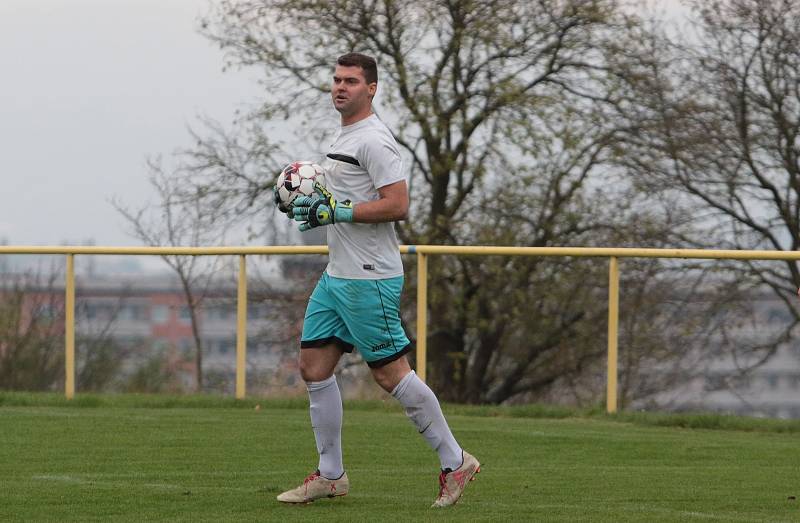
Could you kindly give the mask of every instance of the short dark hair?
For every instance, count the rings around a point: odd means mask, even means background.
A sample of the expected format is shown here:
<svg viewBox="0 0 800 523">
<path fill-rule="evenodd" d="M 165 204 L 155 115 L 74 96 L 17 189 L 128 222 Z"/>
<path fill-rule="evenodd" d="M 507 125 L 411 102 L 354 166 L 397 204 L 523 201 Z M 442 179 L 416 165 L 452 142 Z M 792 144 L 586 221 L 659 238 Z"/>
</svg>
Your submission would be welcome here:
<svg viewBox="0 0 800 523">
<path fill-rule="evenodd" d="M 378 79 L 377 66 L 375 59 L 370 56 L 360 53 L 352 52 L 340 56 L 337 60 L 337 65 L 348 67 L 358 66 L 362 68 L 367 84 L 377 83 Z"/>
</svg>

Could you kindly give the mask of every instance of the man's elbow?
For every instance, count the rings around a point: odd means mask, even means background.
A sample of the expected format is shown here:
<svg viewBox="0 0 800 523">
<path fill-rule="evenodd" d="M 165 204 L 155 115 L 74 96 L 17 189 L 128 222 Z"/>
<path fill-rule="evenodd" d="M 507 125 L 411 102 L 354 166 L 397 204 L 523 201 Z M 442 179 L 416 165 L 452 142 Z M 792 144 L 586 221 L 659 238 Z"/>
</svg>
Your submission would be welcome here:
<svg viewBox="0 0 800 523">
<path fill-rule="evenodd" d="M 395 217 L 395 221 L 404 221 L 408 219 L 408 215 L 409 207 L 408 202 L 403 205 L 399 206 L 396 210 Z"/>
</svg>

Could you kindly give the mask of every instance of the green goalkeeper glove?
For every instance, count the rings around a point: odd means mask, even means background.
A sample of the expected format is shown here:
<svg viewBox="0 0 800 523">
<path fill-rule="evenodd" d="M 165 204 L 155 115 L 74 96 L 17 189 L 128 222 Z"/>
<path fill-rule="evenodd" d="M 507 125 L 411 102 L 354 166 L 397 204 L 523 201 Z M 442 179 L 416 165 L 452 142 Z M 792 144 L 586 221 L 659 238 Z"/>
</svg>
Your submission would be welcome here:
<svg viewBox="0 0 800 523">
<path fill-rule="evenodd" d="M 302 232 L 320 226 L 353 221 L 353 204 L 348 200 L 338 202 L 326 188 L 318 183 L 314 183 L 316 195 L 312 197 L 306 196 L 295 199 L 292 205 L 291 214 L 294 220 L 302 222 L 298 229 Z"/>
</svg>

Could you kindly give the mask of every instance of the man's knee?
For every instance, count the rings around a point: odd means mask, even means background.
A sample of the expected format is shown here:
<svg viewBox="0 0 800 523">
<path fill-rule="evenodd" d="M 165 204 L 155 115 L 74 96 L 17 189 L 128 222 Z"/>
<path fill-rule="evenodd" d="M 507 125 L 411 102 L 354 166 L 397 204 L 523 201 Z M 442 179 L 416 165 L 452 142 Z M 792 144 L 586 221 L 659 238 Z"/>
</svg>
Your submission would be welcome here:
<svg viewBox="0 0 800 523">
<path fill-rule="evenodd" d="M 382 368 L 371 369 L 373 377 L 377 384 L 387 392 L 391 392 L 394 388 L 395 384 L 393 375 L 386 373 Z"/>
<path fill-rule="evenodd" d="M 329 378 L 334 372 L 342 351 L 335 347 L 325 347 L 321 348 L 301 349 L 299 359 L 299 368 L 302 379 L 307 382 L 318 382 Z"/>
<path fill-rule="evenodd" d="M 325 372 L 321 366 L 315 362 L 310 362 L 302 358 L 301 357 L 299 364 L 300 373 L 303 380 L 307 382 L 316 382 L 326 380 L 333 372 Z"/>
<path fill-rule="evenodd" d="M 398 384 L 411 370 L 410 366 L 405 356 L 404 356 L 381 367 L 371 368 L 374 380 L 386 391 L 391 393 Z"/>
</svg>

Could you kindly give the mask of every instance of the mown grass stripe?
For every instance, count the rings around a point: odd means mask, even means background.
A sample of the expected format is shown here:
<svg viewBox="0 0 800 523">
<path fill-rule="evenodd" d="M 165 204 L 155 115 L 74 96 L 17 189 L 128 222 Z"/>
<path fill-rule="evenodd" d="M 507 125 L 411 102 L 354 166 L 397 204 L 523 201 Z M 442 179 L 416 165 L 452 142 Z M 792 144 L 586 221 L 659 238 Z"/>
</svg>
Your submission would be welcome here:
<svg viewBox="0 0 800 523">
<path fill-rule="evenodd" d="M 500 406 L 446 404 L 444 408 L 448 414 L 475 417 L 525 418 L 540 419 L 561 419 L 570 418 L 603 420 L 645 426 L 741 431 L 792 433 L 800 433 L 800 420 L 781 420 L 708 413 L 621 412 L 609 415 L 604 412 L 600 406 L 586 409 L 580 409 L 543 405 Z M 14 407 L 122 408 L 162 409 L 181 408 L 219 408 L 242 409 L 266 408 L 275 409 L 306 409 L 308 404 L 306 397 L 286 398 L 248 398 L 240 400 L 216 395 L 101 394 L 77 394 L 73 400 L 66 400 L 62 394 L 48 393 L 0 392 L 0 407 Z M 354 400 L 346 402 L 348 409 L 375 412 L 402 412 L 400 406 L 389 397 L 388 401 L 370 401 Z"/>
</svg>

